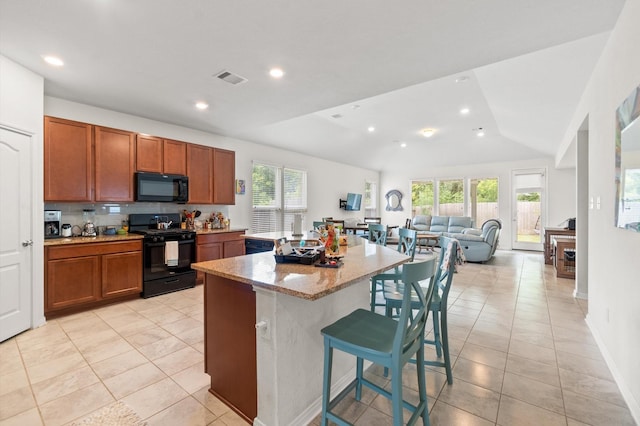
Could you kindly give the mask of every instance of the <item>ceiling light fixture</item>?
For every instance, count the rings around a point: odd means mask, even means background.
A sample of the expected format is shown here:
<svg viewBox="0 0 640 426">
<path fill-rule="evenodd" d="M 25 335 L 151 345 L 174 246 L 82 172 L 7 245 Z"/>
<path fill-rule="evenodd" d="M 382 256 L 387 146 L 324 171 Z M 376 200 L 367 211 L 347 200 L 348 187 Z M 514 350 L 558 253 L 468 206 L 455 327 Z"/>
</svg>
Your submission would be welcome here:
<svg viewBox="0 0 640 426">
<path fill-rule="evenodd" d="M 465 107 L 460 110 L 460 114 L 465 115 L 469 113 L 470 111 L 470 109 L 466 107 Z"/>
<path fill-rule="evenodd" d="M 375 131 L 375 127 L 371 126 L 370 126 L 367 128 L 368 132 L 373 132 Z"/>
<path fill-rule="evenodd" d="M 476 133 L 477 137 L 481 137 L 485 136 L 485 132 L 483 128 L 481 127 L 477 128 L 471 130 L 474 131 Z"/>
<path fill-rule="evenodd" d="M 270 76 L 278 79 L 283 77 L 284 75 L 284 71 L 280 68 L 272 68 L 269 72 Z"/>
<path fill-rule="evenodd" d="M 53 66 L 60 67 L 64 65 L 64 63 L 60 58 L 53 56 L 46 55 L 48 56 L 43 56 L 43 60 L 47 63 Z"/>
<path fill-rule="evenodd" d="M 421 129 L 421 133 L 424 137 L 428 138 L 432 137 L 435 133 L 435 129 L 430 128 L 426 128 L 422 130 Z"/>
<path fill-rule="evenodd" d="M 204 110 L 208 108 L 210 106 L 205 102 L 197 102 L 195 105 L 196 108 L 202 110 Z"/>
<path fill-rule="evenodd" d="M 403 142 L 403 143 L 400 144 L 401 147 L 404 148 L 408 145 L 407 144 Z"/>
</svg>

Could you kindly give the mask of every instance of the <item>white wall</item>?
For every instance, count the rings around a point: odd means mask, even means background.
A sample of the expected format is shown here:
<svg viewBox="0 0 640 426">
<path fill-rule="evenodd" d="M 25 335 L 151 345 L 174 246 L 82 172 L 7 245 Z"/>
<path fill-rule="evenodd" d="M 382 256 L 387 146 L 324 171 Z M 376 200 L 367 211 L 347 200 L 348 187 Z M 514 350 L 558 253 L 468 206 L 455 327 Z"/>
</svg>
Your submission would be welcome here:
<svg viewBox="0 0 640 426">
<path fill-rule="evenodd" d="M 188 208 L 201 207 L 201 211 L 218 210 L 223 211 L 231 219 L 233 227 L 249 227 L 251 220 L 251 178 L 252 162 L 255 161 L 301 169 L 308 171 L 308 211 L 304 225 L 310 229 L 311 222 L 325 216 L 331 216 L 335 218 L 364 217 L 364 212 L 347 212 L 339 209 L 339 198 L 345 199 L 347 192 L 364 193 L 365 181 L 379 182 L 379 172 L 350 166 L 245 141 L 182 127 L 51 97 L 45 97 L 45 114 L 53 116 L 158 136 L 204 145 L 234 150 L 236 154 L 236 178 L 246 180 L 246 194 L 236 195 L 236 206 L 187 206 Z M 128 207 L 139 210 L 140 206 Z"/>
<path fill-rule="evenodd" d="M 569 217 L 575 217 L 576 208 L 575 197 L 575 188 L 576 184 L 575 169 L 555 169 L 553 158 L 545 158 L 523 161 L 503 163 L 493 163 L 437 168 L 430 168 L 426 170 L 410 168 L 392 173 L 383 173 L 381 177 L 381 195 L 393 189 L 398 189 L 403 195 L 402 203 L 403 211 L 385 211 L 383 206 L 383 224 L 403 225 L 406 219 L 411 217 L 411 180 L 430 179 L 483 177 L 487 178 L 498 177 L 499 181 L 499 217 L 503 225 L 500 238 L 499 249 L 511 249 L 512 216 L 511 171 L 517 169 L 525 169 L 546 168 L 547 184 L 547 209 L 546 220 L 541 226 L 556 226 Z"/>
<path fill-rule="evenodd" d="M 31 164 L 35 172 L 31 184 L 32 191 L 31 235 L 28 239 L 34 241 L 31 260 L 33 266 L 31 278 L 33 283 L 32 290 L 32 314 L 31 323 L 34 328 L 44 323 L 44 312 L 43 265 L 44 261 L 43 242 L 43 181 L 42 177 L 43 153 L 42 147 L 43 133 L 43 95 L 44 81 L 42 77 L 13 62 L 0 54 L 0 125 L 26 132 L 32 135 Z M 17 206 L 0 205 L 2 209 L 17 208 Z M 0 184 L 12 184 L 9 182 L 1 182 Z"/>
<path fill-rule="evenodd" d="M 620 103 L 640 84 L 640 1 L 627 1 L 593 74 L 573 119 L 563 146 L 567 147 L 587 115 L 589 119 L 589 197 L 600 198 L 602 207 L 589 210 L 589 256 L 588 261 L 589 291 L 588 322 L 636 420 L 640 423 L 640 315 L 640 284 L 638 258 L 640 251 L 640 233 L 616 228 L 614 224 L 615 189 L 614 182 L 615 112 Z M 565 154 L 559 151 L 558 158 Z"/>
</svg>

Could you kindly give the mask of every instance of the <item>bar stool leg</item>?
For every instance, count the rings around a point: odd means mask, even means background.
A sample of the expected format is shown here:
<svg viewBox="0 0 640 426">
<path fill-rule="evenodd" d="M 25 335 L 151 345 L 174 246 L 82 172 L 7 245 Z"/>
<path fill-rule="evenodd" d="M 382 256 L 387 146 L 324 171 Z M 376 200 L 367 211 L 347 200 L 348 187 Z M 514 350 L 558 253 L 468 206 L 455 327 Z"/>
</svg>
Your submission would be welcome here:
<svg viewBox="0 0 640 426">
<path fill-rule="evenodd" d="M 331 376 L 332 362 L 333 349 L 330 344 L 327 338 L 325 336 L 324 349 L 324 359 L 323 388 L 322 411 L 321 426 L 327 426 L 328 424 L 327 413 L 330 400 Z"/>
<path fill-rule="evenodd" d="M 441 330 L 443 350 L 444 360 L 447 378 L 448 383 L 451 384 L 453 383 L 451 364 L 450 358 L 448 338 L 447 316 L 446 311 L 441 313 L 440 317 L 442 324 L 442 330 Z"/>
<path fill-rule="evenodd" d="M 432 312 L 434 331 L 434 340 L 436 348 L 436 353 L 439 359 L 442 355 L 442 343 L 443 339 L 441 339 L 440 325 L 441 319 L 439 310 L 434 309 Z"/>
<path fill-rule="evenodd" d="M 424 401 L 424 408 L 422 412 L 423 426 L 430 426 L 430 423 L 428 409 L 428 404 L 426 390 L 425 363 L 424 365 L 424 345 L 418 351 L 416 355 L 416 369 L 418 382 L 419 394 L 419 398 L 420 402 Z"/>
</svg>

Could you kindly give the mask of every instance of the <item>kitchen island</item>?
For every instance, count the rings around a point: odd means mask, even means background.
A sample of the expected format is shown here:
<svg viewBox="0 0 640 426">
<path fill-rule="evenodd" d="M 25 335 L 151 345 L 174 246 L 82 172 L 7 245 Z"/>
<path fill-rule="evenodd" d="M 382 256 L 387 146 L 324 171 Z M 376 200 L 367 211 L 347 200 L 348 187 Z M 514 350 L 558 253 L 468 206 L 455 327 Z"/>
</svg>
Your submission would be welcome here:
<svg viewBox="0 0 640 426">
<path fill-rule="evenodd" d="M 205 370 L 211 377 L 211 392 L 230 406 L 250 423 L 270 426 L 307 424 L 319 413 L 321 405 L 323 354 L 322 328 L 355 309 L 369 306 L 369 277 L 406 262 L 410 258 L 394 250 L 373 244 L 362 238 L 350 236 L 343 260 L 345 264 L 339 268 L 326 268 L 296 264 L 277 264 L 272 252 L 255 254 L 192 264 L 193 268 L 205 273 Z M 352 357 L 337 352 L 334 356 L 334 388 L 339 389 L 347 385 L 354 377 L 355 363 Z"/>
</svg>

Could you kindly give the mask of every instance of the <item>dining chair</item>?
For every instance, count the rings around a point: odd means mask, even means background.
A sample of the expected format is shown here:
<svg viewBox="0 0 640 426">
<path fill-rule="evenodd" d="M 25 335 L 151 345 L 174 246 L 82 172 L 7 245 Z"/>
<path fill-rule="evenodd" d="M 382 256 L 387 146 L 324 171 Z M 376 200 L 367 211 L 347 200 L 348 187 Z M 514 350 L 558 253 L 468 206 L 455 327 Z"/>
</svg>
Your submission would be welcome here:
<svg viewBox="0 0 640 426">
<path fill-rule="evenodd" d="M 364 217 L 364 218 L 363 222 L 366 224 L 381 224 L 381 217 Z"/>
<path fill-rule="evenodd" d="M 377 303 L 377 294 L 383 292 L 383 281 L 390 280 L 396 282 L 400 279 L 402 269 L 401 265 L 388 272 L 376 275 L 371 278 L 371 290 L 370 311 L 375 311 L 376 306 L 385 306 L 385 303 Z M 404 228 L 399 228 L 398 233 L 399 237 L 398 242 L 397 251 L 410 257 L 409 262 L 414 260 L 417 242 L 416 237 L 417 231 Z"/>
<path fill-rule="evenodd" d="M 448 340 L 447 313 L 447 303 L 449 291 L 452 283 L 456 265 L 458 246 L 458 240 L 441 236 L 440 241 L 441 249 L 437 266 L 434 272 L 434 289 L 432 298 L 429 304 L 429 309 L 432 313 L 434 339 L 425 339 L 423 343 L 435 345 L 437 358 L 443 360 L 425 360 L 426 365 L 436 366 L 445 368 L 448 383 L 452 385 L 453 381 Z M 394 312 L 398 312 L 402 304 L 404 291 L 404 287 L 402 283 L 387 282 L 383 283 L 385 303 L 385 316 L 394 317 Z M 431 260 L 435 264 L 435 255 Z M 417 303 L 414 298 L 411 303 Z M 412 304 L 412 308 L 419 305 Z"/>
<path fill-rule="evenodd" d="M 401 279 L 405 289 L 401 306 L 400 316 L 397 320 L 363 309 L 358 309 L 321 330 L 324 340 L 324 361 L 321 426 L 326 426 L 329 420 L 339 425 L 351 425 L 332 410 L 355 388 L 355 399 L 360 402 L 363 385 L 391 400 L 394 426 L 404 425 L 403 408 L 408 409 L 412 414 L 407 424 L 412 425 L 421 417 L 423 426 L 429 426 L 429 420 L 424 363 L 424 338 L 425 326 L 428 316 L 428 305 L 434 290 L 434 285 L 430 286 L 424 291 L 419 283 L 427 278 L 433 268 L 433 263 L 421 261 L 407 264 L 403 267 Z M 333 353 L 334 349 L 356 356 L 356 378 L 331 401 L 330 395 Z M 403 399 L 402 372 L 404 365 L 415 356 L 419 403 L 415 406 Z M 363 376 L 363 363 L 365 359 L 391 370 L 391 391 L 383 388 Z"/>
<path fill-rule="evenodd" d="M 387 227 L 381 224 L 370 223 L 368 231 L 368 238 L 369 242 L 384 246 L 386 246 L 387 232 Z"/>
</svg>

